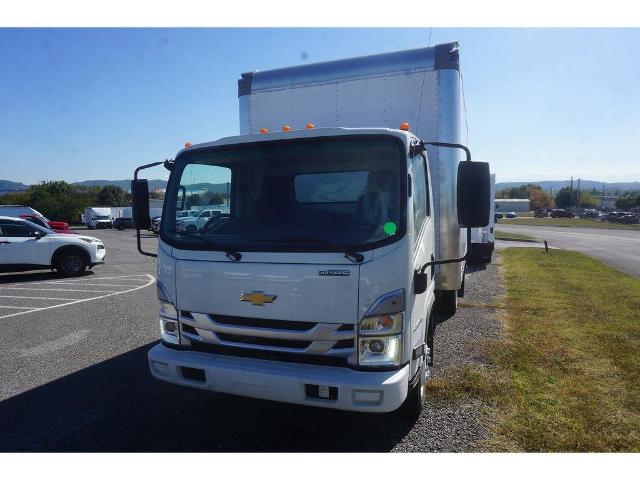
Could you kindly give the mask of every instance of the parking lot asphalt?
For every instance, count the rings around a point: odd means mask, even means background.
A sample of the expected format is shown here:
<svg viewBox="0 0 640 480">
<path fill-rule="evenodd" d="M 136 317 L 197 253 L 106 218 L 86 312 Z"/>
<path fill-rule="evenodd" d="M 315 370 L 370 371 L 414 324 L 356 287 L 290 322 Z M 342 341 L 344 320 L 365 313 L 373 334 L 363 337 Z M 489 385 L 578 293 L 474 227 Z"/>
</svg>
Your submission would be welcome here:
<svg viewBox="0 0 640 480">
<path fill-rule="evenodd" d="M 510 233 L 520 233 L 528 235 L 540 241 L 547 240 L 550 246 L 570 250 L 574 250 L 592 256 L 605 263 L 621 271 L 640 277 L 640 231 L 573 227 L 551 227 L 520 225 L 509 225 L 507 220 L 503 220 L 496 226 L 498 230 Z"/>
<path fill-rule="evenodd" d="M 408 423 L 396 414 L 375 415 L 336 411 L 234 397 L 180 387 L 157 381 L 148 372 L 146 353 L 158 340 L 157 311 L 154 281 L 155 259 L 137 254 L 134 230 L 82 232 L 101 238 L 107 247 L 107 262 L 80 278 L 66 279 L 45 271 L 0 275 L 0 335 L 0 451 L 460 451 L 474 449 L 484 433 L 477 405 L 430 402 L 418 423 Z M 474 360 L 472 343 L 497 329 L 492 309 L 462 309 L 451 319 L 442 319 L 436 330 L 436 376 L 450 364 Z M 495 293 L 497 266 L 472 270 L 466 282 L 473 301 L 490 301 Z M 148 234 L 142 243 L 150 250 L 157 246 L 156 236 Z"/>
</svg>

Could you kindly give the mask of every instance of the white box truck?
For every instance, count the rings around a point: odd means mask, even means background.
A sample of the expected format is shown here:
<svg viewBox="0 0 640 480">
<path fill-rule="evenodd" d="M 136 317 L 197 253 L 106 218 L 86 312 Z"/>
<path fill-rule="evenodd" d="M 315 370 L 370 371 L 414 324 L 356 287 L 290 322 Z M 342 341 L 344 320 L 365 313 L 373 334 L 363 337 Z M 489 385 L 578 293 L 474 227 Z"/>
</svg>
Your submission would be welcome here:
<svg viewBox="0 0 640 480">
<path fill-rule="evenodd" d="M 163 163 L 170 172 L 158 245 L 157 285 L 161 342 L 149 351 L 148 362 L 153 377 L 176 384 L 251 397 L 348 410 L 384 412 L 400 408 L 414 417 L 423 407 L 426 381 L 433 358 L 434 304 L 451 313 L 455 309 L 457 292 L 463 289 L 468 229 L 488 224 L 489 168 L 487 163 L 473 162 L 465 145 L 457 43 L 433 47 L 241 75 L 239 83 L 240 135 L 184 148 L 174 160 L 139 166 L 132 182 L 133 216 L 137 231 L 148 227 L 148 182 L 138 177 L 140 170 Z M 176 216 L 192 202 L 188 192 L 229 181 L 229 212 L 213 217 L 194 233 L 178 228 Z"/>
<path fill-rule="evenodd" d="M 475 263 L 490 263 L 492 258 L 492 254 L 494 250 L 495 236 L 494 228 L 495 226 L 495 174 L 490 174 L 490 195 L 489 199 L 490 205 L 490 216 L 488 226 L 471 229 L 471 239 L 470 262 Z"/>
<path fill-rule="evenodd" d="M 107 207 L 88 207 L 81 216 L 81 220 L 89 229 L 98 228 L 112 228 L 111 208 Z"/>
</svg>

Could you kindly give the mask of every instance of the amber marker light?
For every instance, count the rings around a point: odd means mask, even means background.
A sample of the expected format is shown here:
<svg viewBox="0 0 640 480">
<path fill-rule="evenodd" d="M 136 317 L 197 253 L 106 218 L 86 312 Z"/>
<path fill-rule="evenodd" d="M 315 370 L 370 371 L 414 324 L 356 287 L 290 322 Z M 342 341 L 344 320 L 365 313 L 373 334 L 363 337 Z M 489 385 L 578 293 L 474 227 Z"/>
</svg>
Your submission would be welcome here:
<svg viewBox="0 0 640 480">
<path fill-rule="evenodd" d="M 261 128 L 260 131 L 261 134 L 265 134 L 269 132 L 270 131 L 266 128 Z"/>
<path fill-rule="evenodd" d="M 315 128 L 315 124 L 311 123 L 307 123 L 306 125 L 306 129 L 311 129 Z"/>
<path fill-rule="evenodd" d="M 285 125 L 282 127 L 282 131 L 291 131 L 292 129 L 289 125 Z"/>
<path fill-rule="evenodd" d="M 405 131 L 409 131 L 409 123 L 405 122 L 404 122 L 402 124 L 401 122 L 399 129 Z"/>
<path fill-rule="evenodd" d="M 188 148 L 192 146 L 193 145 L 192 142 L 186 142 L 184 145 L 185 148 Z"/>
</svg>

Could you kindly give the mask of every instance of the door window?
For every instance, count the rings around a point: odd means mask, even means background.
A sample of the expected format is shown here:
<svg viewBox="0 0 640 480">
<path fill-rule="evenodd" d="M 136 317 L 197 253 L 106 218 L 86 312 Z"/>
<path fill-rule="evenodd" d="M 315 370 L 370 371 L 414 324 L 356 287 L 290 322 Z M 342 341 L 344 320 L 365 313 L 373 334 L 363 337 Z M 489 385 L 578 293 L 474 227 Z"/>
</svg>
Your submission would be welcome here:
<svg viewBox="0 0 640 480">
<path fill-rule="evenodd" d="M 425 161 L 423 155 L 417 155 L 412 162 L 412 178 L 413 186 L 412 190 L 414 225 L 414 241 L 417 242 L 423 225 L 426 219 L 430 214 L 428 183 Z"/>
<path fill-rule="evenodd" d="M 36 235 L 33 229 L 27 226 L 17 223 L 2 223 L 0 226 L 1 235 L 5 237 L 32 237 Z"/>
</svg>

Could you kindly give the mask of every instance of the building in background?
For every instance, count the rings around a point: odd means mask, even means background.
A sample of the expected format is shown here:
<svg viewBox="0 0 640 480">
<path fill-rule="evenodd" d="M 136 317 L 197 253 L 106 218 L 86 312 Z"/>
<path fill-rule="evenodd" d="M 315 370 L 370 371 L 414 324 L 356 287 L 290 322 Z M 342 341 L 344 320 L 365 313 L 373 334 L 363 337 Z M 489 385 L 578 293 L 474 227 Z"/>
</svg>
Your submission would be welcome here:
<svg viewBox="0 0 640 480">
<path fill-rule="evenodd" d="M 506 212 L 528 212 L 530 209 L 530 203 L 529 199 L 495 199 L 495 212 L 505 213 Z"/>
<path fill-rule="evenodd" d="M 617 197 L 614 195 L 595 195 L 595 197 L 598 201 L 597 207 L 606 210 L 616 210 L 615 203 Z"/>
</svg>

